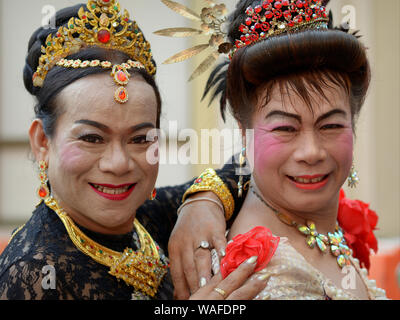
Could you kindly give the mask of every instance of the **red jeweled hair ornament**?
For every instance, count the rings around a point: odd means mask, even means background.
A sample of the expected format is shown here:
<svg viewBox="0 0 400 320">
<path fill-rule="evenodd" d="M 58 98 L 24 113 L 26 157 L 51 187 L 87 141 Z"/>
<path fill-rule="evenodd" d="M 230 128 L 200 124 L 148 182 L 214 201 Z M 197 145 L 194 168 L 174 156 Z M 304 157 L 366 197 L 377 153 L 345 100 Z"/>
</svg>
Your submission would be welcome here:
<svg viewBox="0 0 400 320">
<path fill-rule="evenodd" d="M 284 0 L 280 1 L 268 0 L 264 0 L 260 5 L 253 7 L 249 6 L 246 10 L 247 17 L 244 24 L 240 24 L 239 31 L 243 34 L 235 41 L 235 45 L 230 55 L 231 58 L 235 51 L 243 47 L 251 45 L 265 39 L 285 33 L 295 32 L 304 29 L 327 29 L 329 19 L 325 8 L 322 4 L 322 0 Z"/>
</svg>

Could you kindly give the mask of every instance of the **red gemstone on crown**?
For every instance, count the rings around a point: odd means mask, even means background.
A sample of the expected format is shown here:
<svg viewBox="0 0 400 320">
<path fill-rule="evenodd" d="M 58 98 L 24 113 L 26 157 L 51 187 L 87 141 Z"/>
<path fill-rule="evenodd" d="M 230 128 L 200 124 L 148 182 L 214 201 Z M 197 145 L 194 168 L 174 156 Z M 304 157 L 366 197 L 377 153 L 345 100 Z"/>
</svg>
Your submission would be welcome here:
<svg viewBox="0 0 400 320">
<path fill-rule="evenodd" d="M 98 41 L 102 43 L 108 43 L 111 37 L 111 35 L 109 31 L 107 30 L 100 30 L 97 35 Z"/>
<path fill-rule="evenodd" d="M 264 32 L 268 31 L 270 28 L 270 24 L 267 22 L 263 23 L 263 24 L 261 28 Z"/>
<path fill-rule="evenodd" d="M 273 17 L 273 13 L 271 11 L 267 11 L 266 13 L 265 11 L 265 16 L 267 19 L 271 19 Z"/>
<path fill-rule="evenodd" d="M 264 1 L 262 5 L 262 6 L 264 9 L 268 9 L 268 8 L 270 5 L 271 4 L 267 1 Z"/>
<path fill-rule="evenodd" d="M 274 14 L 276 18 L 280 18 L 282 15 L 282 11 L 280 10 L 275 10 Z"/>
<path fill-rule="evenodd" d="M 274 3 L 274 7 L 277 9 L 281 9 L 282 5 L 283 4 L 279 1 L 277 1 Z"/>
</svg>

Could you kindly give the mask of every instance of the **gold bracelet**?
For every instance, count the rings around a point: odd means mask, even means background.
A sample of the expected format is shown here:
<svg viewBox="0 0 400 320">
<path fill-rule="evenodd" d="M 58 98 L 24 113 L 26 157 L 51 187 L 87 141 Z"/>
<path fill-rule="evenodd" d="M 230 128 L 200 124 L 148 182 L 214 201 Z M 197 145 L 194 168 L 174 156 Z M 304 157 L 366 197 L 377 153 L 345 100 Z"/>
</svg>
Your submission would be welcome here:
<svg viewBox="0 0 400 320">
<path fill-rule="evenodd" d="M 198 177 L 192 185 L 185 193 L 182 199 L 183 203 L 187 197 L 192 194 L 203 191 L 210 191 L 217 195 L 217 196 L 221 201 L 224 207 L 225 217 L 226 221 L 230 219 L 234 211 L 234 201 L 233 197 L 225 183 L 221 180 L 213 168 L 208 168 Z"/>
</svg>

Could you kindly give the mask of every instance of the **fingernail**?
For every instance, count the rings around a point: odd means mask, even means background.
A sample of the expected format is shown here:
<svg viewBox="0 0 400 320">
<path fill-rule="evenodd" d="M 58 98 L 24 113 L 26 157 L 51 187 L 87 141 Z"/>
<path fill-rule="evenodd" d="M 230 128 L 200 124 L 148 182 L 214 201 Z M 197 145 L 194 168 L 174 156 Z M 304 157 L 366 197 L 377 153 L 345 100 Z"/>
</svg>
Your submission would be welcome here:
<svg viewBox="0 0 400 320">
<path fill-rule="evenodd" d="M 231 240 L 227 242 L 227 245 L 233 242 L 233 240 Z"/>
<path fill-rule="evenodd" d="M 223 257 L 226 255 L 225 251 L 226 250 L 222 249 L 220 251 L 220 256 Z"/>
<path fill-rule="evenodd" d="M 205 277 L 201 277 L 199 282 L 199 286 L 202 287 L 204 287 L 205 286 L 207 282 Z"/>
<path fill-rule="evenodd" d="M 269 274 L 264 274 L 259 276 L 258 275 L 258 280 L 263 281 L 265 281 L 269 276 Z"/>
<path fill-rule="evenodd" d="M 257 261 L 258 257 L 259 256 L 253 256 L 247 260 L 246 263 L 251 264 L 253 264 Z"/>
</svg>

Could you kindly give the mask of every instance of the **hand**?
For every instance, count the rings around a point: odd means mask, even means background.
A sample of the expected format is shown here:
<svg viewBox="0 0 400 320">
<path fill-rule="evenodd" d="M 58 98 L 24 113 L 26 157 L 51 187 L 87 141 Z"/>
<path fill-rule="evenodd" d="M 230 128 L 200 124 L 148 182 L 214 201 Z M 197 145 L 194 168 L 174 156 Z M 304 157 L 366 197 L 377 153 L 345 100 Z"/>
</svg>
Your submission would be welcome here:
<svg viewBox="0 0 400 320">
<path fill-rule="evenodd" d="M 192 300 L 249 300 L 254 298 L 259 292 L 265 288 L 267 281 L 267 277 L 255 274 L 253 277 L 249 278 L 254 272 L 255 267 L 257 263 L 257 257 L 252 257 L 241 264 L 238 268 L 231 273 L 223 280 L 222 279 L 221 273 L 215 275 L 207 285 L 201 288 L 189 298 Z"/>
<path fill-rule="evenodd" d="M 174 293 L 175 299 L 188 299 L 191 293 L 195 293 L 200 288 L 200 278 L 202 284 L 210 282 L 211 277 L 211 251 L 208 249 L 199 248 L 201 241 L 206 241 L 210 244 L 210 248 L 215 248 L 221 258 L 225 253 L 226 241 L 225 235 L 226 225 L 224 214 L 219 206 L 209 201 L 195 201 L 183 207 L 179 215 L 175 226 L 170 238 L 168 246 L 171 274 L 175 289 Z M 219 199 L 213 192 L 200 192 L 191 196 L 190 199 L 197 197 L 207 197 L 219 201 Z"/>
</svg>

